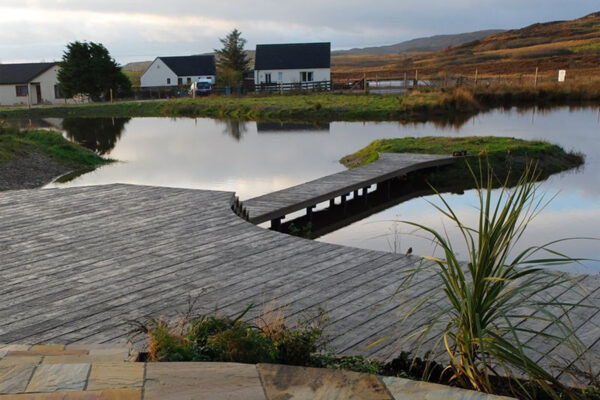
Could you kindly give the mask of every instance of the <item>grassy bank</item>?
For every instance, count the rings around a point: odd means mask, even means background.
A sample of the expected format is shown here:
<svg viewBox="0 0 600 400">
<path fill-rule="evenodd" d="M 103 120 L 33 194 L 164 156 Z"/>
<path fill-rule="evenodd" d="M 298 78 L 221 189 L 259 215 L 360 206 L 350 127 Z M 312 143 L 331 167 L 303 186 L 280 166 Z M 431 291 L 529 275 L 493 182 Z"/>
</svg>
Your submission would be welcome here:
<svg viewBox="0 0 600 400">
<path fill-rule="evenodd" d="M 408 122 L 435 121 L 450 123 L 464 122 L 471 116 L 494 107 L 525 106 L 582 105 L 600 103 L 600 88 L 581 86 L 554 86 L 537 88 L 511 87 L 475 88 L 470 89 L 462 88 L 450 90 L 427 90 L 415 91 L 405 95 L 378 95 L 323 93 L 252 95 L 240 97 L 213 96 L 194 99 L 171 99 L 147 101 L 125 101 L 114 103 L 104 103 L 38 107 L 31 109 L 23 107 L 10 107 L 0 108 L 0 118 L 90 117 L 206 117 L 223 119 L 273 121 L 404 121 Z"/>
<path fill-rule="evenodd" d="M 112 161 L 101 157 L 94 153 L 80 146 L 65 139 L 59 133 L 42 130 L 28 131 L 21 132 L 14 129 L 0 127 L 0 162 L 5 162 L 17 159 L 26 154 L 34 152 L 41 154 L 47 157 L 51 160 L 72 170 L 89 170 Z"/>
<path fill-rule="evenodd" d="M 478 168 L 478 160 L 481 159 L 483 163 L 489 162 L 498 178 L 503 180 L 511 171 L 511 176 L 517 179 L 530 161 L 537 162 L 541 173 L 541 178 L 545 178 L 552 174 L 578 167 L 584 163 L 583 155 L 568 152 L 556 145 L 541 141 L 530 141 L 506 137 L 441 137 L 429 136 L 418 138 L 403 138 L 378 140 L 374 141 L 364 148 L 341 159 L 341 163 L 350 168 L 361 166 L 377 160 L 380 152 L 393 153 L 450 154 L 454 151 L 467 151 L 467 160 L 471 166 Z M 474 183 L 466 163 L 458 161 L 452 165 L 436 171 L 426 172 L 418 175 L 422 176 L 438 190 L 465 190 L 471 188 Z"/>
<path fill-rule="evenodd" d="M 364 120 L 382 120 L 427 119 L 457 114 L 472 114 L 477 111 L 477 105 L 472 102 L 458 102 L 454 94 L 430 93 L 417 93 L 407 96 L 376 96 L 341 94 L 307 94 L 231 97 L 215 96 L 193 99 L 181 99 L 146 101 L 130 101 L 111 103 L 44 107 L 30 109 L 19 107 L 0 109 L 0 118 L 61 117 L 74 116 L 87 117 L 206 117 L 245 120 L 295 121 L 302 120 L 324 121 L 345 120 L 353 121 Z"/>
</svg>

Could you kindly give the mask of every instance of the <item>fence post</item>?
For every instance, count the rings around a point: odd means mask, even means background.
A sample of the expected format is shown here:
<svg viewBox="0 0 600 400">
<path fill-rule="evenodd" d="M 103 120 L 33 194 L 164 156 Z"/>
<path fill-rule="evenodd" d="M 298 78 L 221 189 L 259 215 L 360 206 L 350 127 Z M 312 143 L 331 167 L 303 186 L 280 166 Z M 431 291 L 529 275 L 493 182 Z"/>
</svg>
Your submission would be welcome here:
<svg viewBox="0 0 600 400">
<path fill-rule="evenodd" d="M 368 86 L 367 84 L 366 73 L 363 74 L 363 79 L 364 93 L 366 94 L 368 90 L 367 86 Z"/>
<path fill-rule="evenodd" d="M 477 86 L 478 78 L 478 70 L 477 67 L 475 73 L 474 86 Z"/>
<path fill-rule="evenodd" d="M 538 67 L 536 67 L 534 81 L 534 88 L 538 87 L 537 86 L 538 72 Z"/>
<path fill-rule="evenodd" d="M 408 73 L 404 72 L 404 87 L 406 90 L 407 86 L 407 74 Z"/>
<path fill-rule="evenodd" d="M 416 69 L 415 72 L 415 84 L 414 82 L 415 87 L 418 87 L 418 69 Z"/>
<path fill-rule="evenodd" d="M 110 103 L 113 103 L 113 89 L 111 88 L 109 89 L 110 95 Z"/>
</svg>

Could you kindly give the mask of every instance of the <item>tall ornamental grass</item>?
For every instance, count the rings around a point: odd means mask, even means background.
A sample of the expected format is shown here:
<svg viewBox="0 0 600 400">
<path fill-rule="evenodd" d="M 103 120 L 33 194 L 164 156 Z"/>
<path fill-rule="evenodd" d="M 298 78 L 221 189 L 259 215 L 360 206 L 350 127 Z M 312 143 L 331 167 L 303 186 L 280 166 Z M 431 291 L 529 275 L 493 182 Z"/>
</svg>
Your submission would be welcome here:
<svg viewBox="0 0 600 400">
<path fill-rule="evenodd" d="M 429 261 L 411 272 L 414 277 L 432 267 L 441 281 L 439 288 L 407 301 L 404 317 L 405 326 L 411 321 L 419 320 L 401 340 L 410 341 L 417 351 L 446 361 L 444 373 L 457 385 L 488 393 L 497 392 L 499 383 L 521 397 L 535 397 L 532 388 L 537 388 L 554 398 L 561 398 L 568 392 L 546 367 L 564 362 L 543 349 L 535 348 L 539 341 L 568 348 L 577 357 L 583 349 L 568 319 L 568 310 L 581 305 L 562 301 L 554 295 L 559 288 L 576 285 L 570 275 L 547 268 L 579 261 L 552 249 L 558 241 L 517 251 L 516 246 L 532 221 L 548 203 L 539 192 L 539 170 L 530 163 L 514 188 L 509 189 L 506 184 L 494 194 L 493 188 L 494 176 L 489 166 L 486 173 L 480 163 L 479 176 L 472 170 L 479 202 L 478 225 L 473 227 L 466 226 L 442 195 L 438 194 L 441 205 L 432 204 L 440 213 L 458 227 L 460 238 L 467 245 L 467 254 L 459 258 L 448 235 L 414 222 L 405 222 L 429 233 L 443 252 L 443 258 L 429 257 Z M 551 324 L 555 324 L 553 329 L 541 330 Z M 537 339 L 528 342 L 535 334 Z"/>
</svg>

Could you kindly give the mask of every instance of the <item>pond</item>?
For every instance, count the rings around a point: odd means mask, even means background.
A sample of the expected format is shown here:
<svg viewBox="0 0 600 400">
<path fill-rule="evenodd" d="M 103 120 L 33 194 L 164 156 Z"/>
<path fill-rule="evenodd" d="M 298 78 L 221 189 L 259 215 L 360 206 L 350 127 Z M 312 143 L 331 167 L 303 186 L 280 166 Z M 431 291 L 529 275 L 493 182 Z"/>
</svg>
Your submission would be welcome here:
<svg viewBox="0 0 600 400">
<path fill-rule="evenodd" d="M 208 119 L 133 118 L 129 119 L 48 119 L 39 122 L 64 130 L 67 137 L 119 162 L 98 169 L 64 184 L 54 183 L 48 187 L 60 187 L 105 184 L 114 182 L 218 190 L 235 191 L 242 200 L 334 173 L 345 169 L 337 160 L 379 138 L 434 135 L 445 136 L 493 135 L 545 140 L 582 153 L 586 156 L 585 166 L 579 170 L 553 175 L 540 187 L 548 196 L 557 195 L 532 225 L 522 245 L 527 246 L 565 237 L 599 237 L 600 215 L 600 115 L 597 108 L 559 108 L 550 110 L 497 110 L 476 116 L 459 125 L 446 125 L 438 123 L 401 124 L 396 122 L 374 123 L 339 122 L 316 124 L 289 124 L 221 121 Z M 411 246 L 414 254 L 430 255 L 435 251 L 431 243 L 419 233 L 398 220 L 409 220 L 428 225 L 437 229 L 450 228 L 427 201 L 437 201 L 435 196 L 426 196 L 404 202 L 319 238 L 322 241 L 378 250 L 405 252 Z M 556 248 L 572 256 L 600 259 L 599 243 L 589 240 L 580 240 L 559 244 Z M 473 221 L 476 198 L 472 190 L 461 195 L 451 194 L 446 196 L 450 204 L 468 220 Z M 569 268 L 578 272 L 600 273 L 600 261 L 585 261 Z M 459 253 L 465 249 L 458 246 Z"/>
</svg>

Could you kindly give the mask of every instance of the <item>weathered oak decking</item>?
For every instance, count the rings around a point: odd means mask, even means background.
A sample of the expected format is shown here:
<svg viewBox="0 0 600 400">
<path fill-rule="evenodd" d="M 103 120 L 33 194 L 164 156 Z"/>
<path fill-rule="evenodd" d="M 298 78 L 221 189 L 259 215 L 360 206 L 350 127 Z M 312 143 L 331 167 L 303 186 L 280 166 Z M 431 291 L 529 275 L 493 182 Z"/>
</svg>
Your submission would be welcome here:
<svg viewBox="0 0 600 400">
<path fill-rule="evenodd" d="M 333 199 L 338 196 L 344 196 L 356 190 L 367 188 L 374 184 L 383 182 L 388 180 L 417 170 L 450 164 L 456 160 L 452 157 L 435 155 L 399 153 L 381 153 L 377 161 L 362 167 L 347 170 L 298 185 L 243 201 L 244 207 L 248 213 L 249 220 L 254 223 L 260 223 L 283 217 L 287 214 L 313 206 L 319 203 Z"/>
<path fill-rule="evenodd" d="M 240 218 L 231 211 L 234 193 L 114 184 L 105 186 L 0 193 L 0 343 L 104 343 L 127 340 L 127 321 L 146 315 L 170 315 L 186 309 L 187 295 L 199 296 L 199 312 L 238 313 L 251 303 L 257 305 L 250 316 L 258 314 L 263 304 L 272 301 L 292 319 L 325 306 L 330 318 L 327 333 L 335 352 L 389 358 L 399 350 L 390 339 L 368 349 L 364 346 L 386 336 L 401 337 L 409 325 L 430 318 L 431 314 L 424 312 L 403 323 L 397 310 L 403 299 L 392 296 L 403 278 L 402 272 L 420 262 L 419 258 L 315 242 L 260 228 Z M 597 308 L 591 308 L 568 312 L 588 348 L 587 357 L 598 366 L 600 347 Z M 600 304 L 600 283 L 597 277 L 581 277 L 578 282 L 588 290 L 583 293 L 574 282 L 546 294 L 554 298 Z M 430 270 L 421 272 L 402 295 L 408 299 L 440 286 L 434 272 Z M 567 349 L 553 348 L 538 336 L 530 338 L 539 350 L 574 359 Z M 532 329 L 549 332 L 557 328 L 538 320 Z"/>
</svg>

